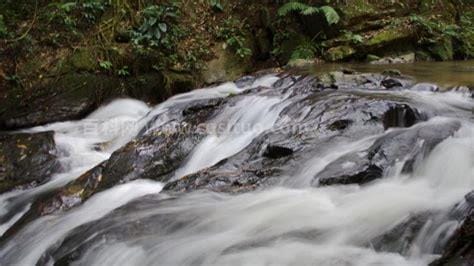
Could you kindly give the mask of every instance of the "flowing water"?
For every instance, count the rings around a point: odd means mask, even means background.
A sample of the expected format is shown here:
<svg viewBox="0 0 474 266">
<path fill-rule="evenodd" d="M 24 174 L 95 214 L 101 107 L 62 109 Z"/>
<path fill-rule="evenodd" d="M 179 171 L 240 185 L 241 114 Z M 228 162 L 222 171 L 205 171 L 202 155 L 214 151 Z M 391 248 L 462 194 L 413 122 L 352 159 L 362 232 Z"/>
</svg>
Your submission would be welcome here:
<svg viewBox="0 0 474 266">
<path fill-rule="evenodd" d="M 353 152 L 362 152 L 369 147 L 380 137 L 402 129 L 396 129 L 327 142 L 316 149 L 308 152 L 280 177 L 278 184 L 251 192 L 239 194 L 198 191 L 177 196 L 161 191 L 165 184 L 153 181 L 138 180 L 118 185 L 95 195 L 80 206 L 67 211 L 41 217 L 29 223 L 0 246 L 1 265 L 55 264 L 54 254 L 78 252 L 72 259 L 73 265 L 426 265 L 437 257 L 437 249 L 458 226 L 459 221 L 449 215 L 456 208 L 464 208 L 464 196 L 474 189 L 474 100 L 461 91 L 440 93 L 400 90 L 368 92 L 383 97 L 405 97 L 430 114 L 430 119 L 412 127 L 436 126 L 448 122 L 460 123 L 459 131 L 436 146 L 410 173 L 396 166 L 385 172 L 383 178 L 361 186 L 357 185 L 316 187 L 311 186 L 311 179 L 337 158 Z M 199 171 L 237 154 L 266 133 L 277 130 L 286 124 L 302 122 L 309 111 L 301 106 L 301 118 L 293 119 L 283 116 L 282 111 L 292 103 L 291 91 L 276 95 L 263 93 L 245 93 L 261 86 L 270 87 L 280 79 L 274 75 L 267 75 L 245 84 L 229 83 L 176 96 L 153 108 L 134 100 L 117 100 L 101 108 L 83 120 L 52 124 L 27 130 L 33 132 L 54 130 L 63 170 L 44 185 L 25 191 L 17 191 L 0 195 L 0 216 L 5 217 L 0 228 L 0 235 L 9 229 L 30 207 L 37 195 L 64 185 L 99 163 L 109 158 L 113 152 L 138 135 L 148 132 L 176 118 L 175 111 L 185 104 L 194 101 L 243 94 L 235 103 L 224 106 L 212 119 L 212 123 L 222 125 L 221 129 L 207 134 L 175 172 L 171 181 Z M 376 247 L 374 240 L 415 214 L 430 213 L 406 251 L 400 252 Z M 339 167 L 353 167 L 348 161 Z"/>
</svg>

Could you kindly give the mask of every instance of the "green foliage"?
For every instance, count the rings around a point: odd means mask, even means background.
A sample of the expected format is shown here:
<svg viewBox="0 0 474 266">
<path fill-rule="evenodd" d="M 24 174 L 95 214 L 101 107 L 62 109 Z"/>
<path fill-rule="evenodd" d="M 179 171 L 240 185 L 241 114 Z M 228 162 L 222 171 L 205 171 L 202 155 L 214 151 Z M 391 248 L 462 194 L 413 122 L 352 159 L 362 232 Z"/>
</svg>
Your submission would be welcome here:
<svg viewBox="0 0 474 266">
<path fill-rule="evenodd" d="M 54 22 L 62 24 L 71 29 L 75 28 L 79 23 L 79 22 L 84 21 L 88 23 L 93 23 L 97 21 L 97 20 L 104 11 L 108 4 L 108 0 L 84 0 L 80 1 L 65 1 L 53 2 L 48 5 L 49 11 L 45 14 L 49 22 Z"/>
<path fill-rule="evenodd" d="M 313 45 L 303 44 L 301 45 L 300 45 L 292 52 L 290 60 L 299 59 L 311 59 L 315 58 L 317 49 Z"/>
<path fill-rule="evenodd" d="M 419 42 L 422 43 L 435 43 L 441 38 L 460 38 L 459 32 L 460 28 L 458 25 L 452 24 L 448 24 L 443 21 L 439 20 L 433 20 L 422 16 L 416 15 L 411 15 L 410 18 L 411 22 L 418 28 L 421 35 Z"/>
<path fill-rule="evenodd" d="M 212 9 L 218 12 L 222 12 L 224 10 L 222 5 L 220 1 L 221 0 L 209 0 L 209 3 Z"/>
<path fill-rule="evenodd" d="M 140 48 L 145 47 L 172 49 L 172 47 L 176 42 L 180 35 L 181 31 L 177 25 L 177 21 L 179 16 L 179 8 L 177 2 L 172 1 L 170 4 L 154 5 L 146 7 L 142 12 L 142 23 L 138 29 L 133 31 L 132 38 L 133 43 L 135 46 Z"/>
<path fill-rule="evenodd" d="M 321 7 L 317 7 L 305 4 L 300 2 L 295 1 L 291 1 L 286 3 L 278 9 L 279 16 L 285 16 L 293 12 L 297 12 L 301 15 L 306 16 L 313 15 L 317 13 L 320 13 L 324 15 L 329 25 L 336 24 L 340 21 L 340 17 L 337 12 L 333 7 L 325 5 Z"/>
<path fill-rule="evenodd" d="M 319 9 L 325 17 L 329 25 L 336 24 L 339 22 L 340 18 L 338 14 L 335 10 L 335 9 L 329 6 L 323 6 Z"/>
<path fill-rule="evenodd" d="M 5 38 L 8 34 L 8 30 L 5 24 L 3 15 L 0 15 L 0 38 Z"/>
<path fill-rule="evenodd" d="M 130 74 L 128 66 L 124 66 L 118 70 L 117 71 L 117 75 L 123 77 L 131 76 L 130 75 Z"/>
<path fill-rule="evenodd" d="M 100 61 L 99 64 L 100 68 L 104 70 L 108 71 L 112 69 L 113 65 L 110 61 L 104 60 L 106 61 Z"/>
<path fill-rule="evenodd" d="M 228 18 L 230 19 L 225 20 L 223 26 L 217 34 L 218 38 L 225 41 L 226 45 L 235 51 L 235 52 L 239 57 L 244 58 L 248 57 L 252 55 L 252 50 L 246 46 L 245 30 L 244 28 L 246 27 L 245 23 L 233 18 Z"/>
</svg>

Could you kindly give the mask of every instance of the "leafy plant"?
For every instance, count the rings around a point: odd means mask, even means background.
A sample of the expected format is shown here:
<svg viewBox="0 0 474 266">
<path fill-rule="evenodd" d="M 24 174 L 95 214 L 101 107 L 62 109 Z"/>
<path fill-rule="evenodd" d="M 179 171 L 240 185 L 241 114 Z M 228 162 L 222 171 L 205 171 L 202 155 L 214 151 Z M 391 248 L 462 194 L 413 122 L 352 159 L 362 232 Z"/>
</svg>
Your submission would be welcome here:
<svg viewBox="0 0 474 266">
<path fill-rule="evenodd" d="M 117 75 L 124 77 L 129 76 L 130 74 L 128 67 L 129 66 L 124 66 L 117 71 Z"/>
<path fill-rule="evenodd" d="M 218 38 L 224 40 L 227 46 L 234 50 L 239 57 L 244 58 L 248 57 L 252 55 L 252 50 L 246 46 L 246 39 L 244 31 L 245 26 L 245 22 L 242 22 L 236 19 L 230 18 L 226 20 L 225 19 L 223 27 L 220 30 L 217 35 Z"/>
<path fill-rule="evenodd" d="M 279 16 L 285 16 L 293 12 L 297 12 L 301 15 L 306 16 L 313 15 L 319 13 L 324 15 L 326 20 L 329 25 L 336 24 L 340 21 L 340 17 L 337 12 L 333 7 L 325 5 L 321 7 L 317 7 L 306 4 L 296 1 L 291 1 L 286 3 L 278 9 Z"/>
<path fill-rule="evenodd" d="M 179 14 L 177 3 L 173 2 L 169 5 L 155 5 L 149 6 L 142 11 L 142 23 L 138 30 L 133 31 L 132 41 L 136 46 L 145 45 L 143 46 L 157 47 L 161 46 L 165 48 L 170 48 L 179 33 L 179 30 L 176 25 Z"/>
<path fill-rule="evenodd" d="M 209 0 L 209 3 L 212 9 L 216 11 L 221 12 L 223 11 L 223 7 L 220 1 L 221 0 Z"/>
<path fill-rule="evenodd" d="M 82 19 L 84 19 L 88 22 L 95 22 L 100 15 L 104 12 L 107 5 L 108 5 L 108 1 L 104 0 L 84 0 L 80 1 L 65 1 L 53 2 L 48 5 L 50 12 L 48 12 L 46 16 L 50 22 L 55 21 L 60 23 L 70 28 L 75 28 Z"/>
<path fill-rule="evenodd" d="M 106 61 L 100 61 L 99 64 L 100 68 L 102 68 L 104 70 L 108 71 L 112 69 L 113 65 L 110 61 L 104 60 Z"/>
<path fill-rule="evenodd" d="M 420 42 L 436 43 L 438 38 L 448 37 L 451 38 L 460 38 L 459 30 L 459 26 L 452 24 L 448 24 L 440 20 L 434 20 L 424 17 L 417 15 L 410 16 L 410 21 L 418 28 L 421 35 Z"/>
</svg>

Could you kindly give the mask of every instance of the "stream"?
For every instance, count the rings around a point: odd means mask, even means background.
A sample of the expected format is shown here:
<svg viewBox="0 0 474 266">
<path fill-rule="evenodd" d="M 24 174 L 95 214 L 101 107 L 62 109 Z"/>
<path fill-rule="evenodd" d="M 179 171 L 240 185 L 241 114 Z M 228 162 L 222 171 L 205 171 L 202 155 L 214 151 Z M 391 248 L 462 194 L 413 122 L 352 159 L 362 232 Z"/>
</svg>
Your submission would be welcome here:
<svg viewBox="0 0 474 266">
<path fill-rule="evenodd" d="M 119 99 L 101 107 L 85 119 L 50 124 L 25 130 L 26 134 L 53 130 L 61 169 L 39 186 L 0 194 L 0 259 L 2 265 L 353 265 L 427 265 L 441 256 L 444 246 L 462 222 L 470 205 L 465 196 L 474 190 L 474 98 L 465 85 L 473 85 L 473 61 L 460 67 L 433 65 L 433 69 L 457 72 L 463 78 L 436 79 L 436 74 L 423 74 L 424 66 L 415 66 L 414 70 L 401 69 L 406 74 L 422 73 L 422 77 L 391 77 L 379 74 L 337 73 L 328 80 L 314 77 L 322 71 L 309 70 L 302 73 L 271 73 L 244 77 L 236 81 L 177 95 L 154 107 L 133 99 Z M 50 197 L 88 171 L 101 171 L 94 192 L 69 204 L 63 193 L 61 206 L 48 213 L 35 211 Z M 348 66 L 362 72 L 379 72 L 371 66 Z M 23 217 L 31 214 L 35 218 L 21 222 Z"/>
</svg>

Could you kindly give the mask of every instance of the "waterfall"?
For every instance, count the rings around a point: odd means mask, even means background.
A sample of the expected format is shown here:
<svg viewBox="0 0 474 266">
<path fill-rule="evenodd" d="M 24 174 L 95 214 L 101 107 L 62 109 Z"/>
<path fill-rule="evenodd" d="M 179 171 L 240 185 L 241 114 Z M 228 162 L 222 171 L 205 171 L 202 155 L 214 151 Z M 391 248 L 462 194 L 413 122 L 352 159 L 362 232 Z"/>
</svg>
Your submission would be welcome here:
<svg viewBox="0 0 474 266">
<path fill-rule="evenodd" d="M 458 92 L 431 92 L 410 90 L 376 91 L 350 90 L 314 92 L 295 85 L 300 77 L 289 82 L 275 75 L 266 75 L 247 84 L 229 83 L 176 96 L 152 108 L 139 101 L 124 99 L 111 102 L 82 120 L 58 123 L 32 128 L 27 132 L 54 131 L 63 171 L 53 176 L 49 182 L 35 188 L 0 194 L 0 215 L 12 214 L 0 227 L 0 233 L 4 233 L 29 210 L 33 201 L 43 193 L 62 187 L 99 163 L 106 160 L 123 145 L 158 130 L 167 123 L 184 120 L 182 111 L 194 102 L 227 97 L 231 99 L 206 119 L 206 125 L 218 125 L 204 135 L 171 174 L 168 183 L 182 180 L 186 176 L 210 172 L 225 176 L 226 171 L 243 172 L 256 170 L 241 168 L 245 160 L 274 169 L 280 167 L 276 173 L 270 173 L 277 181 L 245 193 L 221 193 L 208 188 L 181 194 L 163 190 L 167 183 L 148 180 L 138 180 L 122 183 L 94 195 L 81 205 L 70 210 L 39 217 L 0 244 L 0 258 L 5 265 L 53 264 L 62 258 L 75 265 L 359 265 L 426 265 L 439 256 L 439 248 L 459 225 L 460 220 L 452 215 L 453 207 L 462 205 L 464 196 L 474 189 L 474 123 L 472 115 L 474 103 L 471 97 Z M 341 170 L 355 168 L 379 142 L 387 139 L 420 153 L 412 159 L 409 152 L 401 156 L 377 178 L 363 184 L 349 183 L 345 185 L 315 185 L 336 163 Z M 408 128 L 391 128 L 386 130 L 368 118 L 372 108 L 379 108 L 377 99 L 404 101 L 424 112 L 427 118 Z M 296 154 L 293 161 L 263 161 L 262 152 L 273 142 L 286 144 Z M 420 152 L 415 148 L 424 149 L 436 130 L 452 124 L 458 125 L 451 135 L 439 140 L 429 152 Z M 410 224 L 417 215 L 422 218 L 417 230 L 405 240 L 402 234 L 389 241 L 391 235 L 402 223 Z M 327 122 L 328 128 L 351 114 L 357 124 L 339 131 L 318 127 Z M 304 133 L 285 131 L 285 126 L 306 125 Z M 416 139 L 405 145 L 402 137 L 409 135 Z M 364 97 L 361 106 L 353 104 L 355 97 Z M 349 109 L 345 107 L 348 103 L 356 107 Z M 408 172 L 406 165 L 414 165 Z"/>
</svg>

